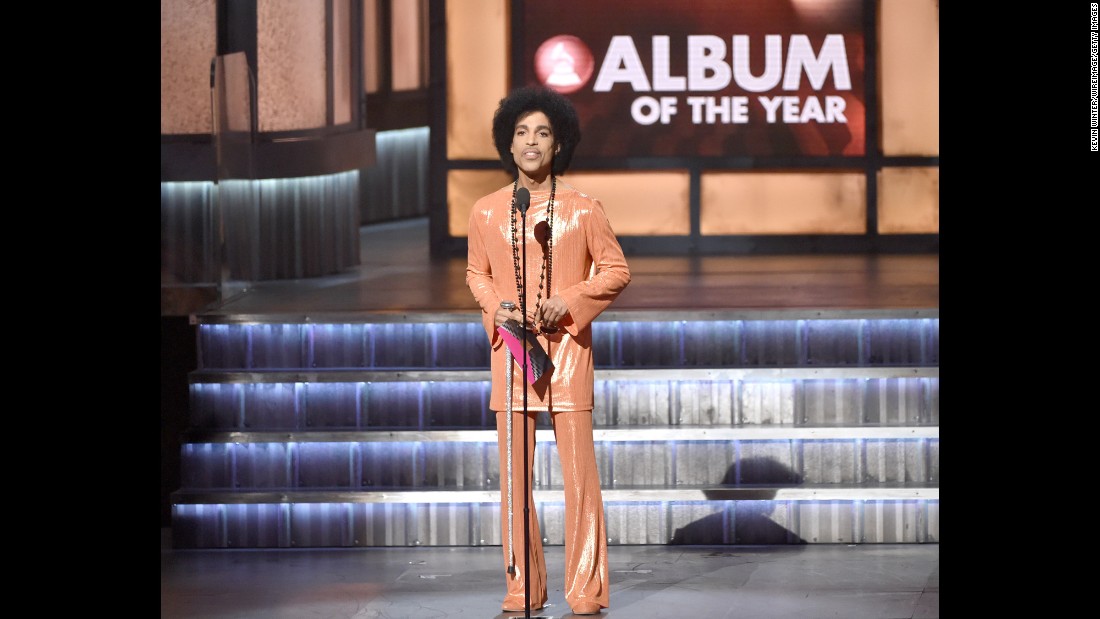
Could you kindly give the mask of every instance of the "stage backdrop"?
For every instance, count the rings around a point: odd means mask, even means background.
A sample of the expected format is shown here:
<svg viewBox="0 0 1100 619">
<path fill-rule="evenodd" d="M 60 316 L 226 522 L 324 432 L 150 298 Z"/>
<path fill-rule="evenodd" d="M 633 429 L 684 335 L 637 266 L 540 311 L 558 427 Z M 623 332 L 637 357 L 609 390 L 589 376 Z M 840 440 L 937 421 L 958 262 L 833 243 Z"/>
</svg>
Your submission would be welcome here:
<svg viewBox="0 0 1100 619">
<path fill-rule="evenodd" d="M 488 129 L 493 110 L 512 86 L 541 83 L 568 95 L 580 113 L 583 137 L 566 180 L 602 199 L 625 249 L 631 252 L 761 253 L 783 251 L 938 251 L 938 5 L 936 0 L 698 0 L 689 4 L 656 0 L 446 0 L 446 40 L 446 70 L 443 94 L 447 109 L 437 128 L 446 134 L 446 150 L 432 161 L 445 172 L 446 195 L 433 200 L 433 213 L 446 218 L 446 226 L 433 226 L 433 241 L 464 249 L 468 211 L 477 198 L 511 181 L 500 169 Z"/>
</svg>

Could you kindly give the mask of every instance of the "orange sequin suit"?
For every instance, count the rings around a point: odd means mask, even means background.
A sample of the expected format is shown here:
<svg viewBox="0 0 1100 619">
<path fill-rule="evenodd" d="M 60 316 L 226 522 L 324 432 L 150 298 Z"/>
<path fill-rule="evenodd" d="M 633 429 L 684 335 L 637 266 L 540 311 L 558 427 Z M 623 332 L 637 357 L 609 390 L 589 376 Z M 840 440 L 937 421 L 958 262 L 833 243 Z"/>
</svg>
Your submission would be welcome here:
<svg viewBox="0 0 1100 619">
<path fill-rule="evenodd" d="M 554 366 L 533 385 L 526 385 L 520 369 L 511 372 L 513 403 L 513 522 L 516 575 L 506 575 L 507 587 L 504 608 L 524 608 L 523 493 L 525 470 L 530 472 L 534 456 L 535 420 L 539 411 L 549 411 L 562 470 L 565 499 L 565 571 L 564 594 L 570 605 L 590 600 L 607 609 L 609 594 L 605 517 L 592 435 L 594 368 L 590 323 L 616 299 L 631 279 L 623 251 L 598 200 L 558 180 L 554 201 L 550 290 L 542 289 L 541 298 L 558 294 L 570 308 L 555 334 L 538 336 Z M 508 555 L 506 495 L 506 349 L 495 325 L 495 314 L 502 300 L 515 301 L 519 306 L 510 220 L 512 184 L 477 200 L 469 219 L 467 283 L 483 312 L 482 319 L 491 344 L 492 389 L 489 407 L 496 412 L 501 470 L 501 517 L 505 566 L 510 563 Z M 526 226 L 527 312 L 533 311 L 539 291 L 540 272 L 544 267 L 545 234 L 550 190 L 533 191 L 525 225 L 517 212 L 516 231 L 518 248 L 523 251 L 522 235 Z M 546 566 L 533 494 L 529 494 L 531 608 L 541 608 L 547 601 Z M 523 395 L 527 387 L 527 467 L 523 467 Z"/>
</svg>

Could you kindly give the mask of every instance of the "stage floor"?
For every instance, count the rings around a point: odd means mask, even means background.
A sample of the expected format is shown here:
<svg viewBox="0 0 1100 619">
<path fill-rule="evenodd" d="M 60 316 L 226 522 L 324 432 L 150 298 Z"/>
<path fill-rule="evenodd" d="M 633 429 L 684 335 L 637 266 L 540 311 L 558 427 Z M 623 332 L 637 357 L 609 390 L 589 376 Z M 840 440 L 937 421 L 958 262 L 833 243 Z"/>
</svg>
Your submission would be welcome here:
<svg viewBox="0 0 1100 619">
<path fill-rule="evenodd" d="M 939 310 L 939 254 L 836 255 L 832 254 L 801 254 L 772 256 L 627 256 L 633 280 L 610 309 L 616 312 L 642 311 L 743 310 Z M 317 278 L 260 282 L 228 289 L 222 302 L 202 313 L 279 317 L 321 313 L 406 312 L 475 312 L 479 311 L 465 282 L 465 256 L 434 260 L 430 259 L 428 220 L 420 218 L 361 227 L 361 264 L 343 273 Z"/>
<path fill-rule="evenodd" d="M 813 544 L 792 546 L 610 546 L 610 606 L 597 616 L 609 619 L 754 618 L 935 619 L 939 617 L 939 544 Z M 308 616 L 335 619 L 400 618 L 407 619 L 524 617 L 524 613 L 500 611 L 505 588 L 500 546 L 448 548 L 250 549 L 174 550 L 164 540 L 161 553 L 161 619 L 300 619 Z M 563 546 L 546 546 L 549 605 L 530 617 L 574 617 L 562 593 Z"/>
</svg>

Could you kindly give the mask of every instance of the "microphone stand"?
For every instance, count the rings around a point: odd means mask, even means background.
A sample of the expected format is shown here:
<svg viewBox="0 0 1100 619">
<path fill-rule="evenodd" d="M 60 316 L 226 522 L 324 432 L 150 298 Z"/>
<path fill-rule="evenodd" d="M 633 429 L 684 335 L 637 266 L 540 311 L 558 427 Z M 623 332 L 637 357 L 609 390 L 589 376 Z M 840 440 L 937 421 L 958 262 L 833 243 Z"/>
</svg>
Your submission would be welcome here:
<svg viewBox="0 0 1100 619">
<path fill-rule="evenodd" d="M 523 293 L 520 298 L 523 321 L 522 332 L 524 343 L 524 349 L 522 375 L 523 393 L 523 430 L 524 452 L 523 460 L 524 480 L 524 506 L 523 510 L 524 520 L 524 578 L 525 594 L 524 599 L 525 619 L 530 619 L 530 546 L 529 505 L 531 472 L 529 468 L 528 413 L 528 399 L 527 368 L 529 356 L 526 347 L 527 328 L 526 299 L 527 290 L 526 281 L 526 211 L 530 204 L 528 199 L 526 207 L 521 210 L 522 222 L 522 270 L 521 285 Z"/>
</svg>

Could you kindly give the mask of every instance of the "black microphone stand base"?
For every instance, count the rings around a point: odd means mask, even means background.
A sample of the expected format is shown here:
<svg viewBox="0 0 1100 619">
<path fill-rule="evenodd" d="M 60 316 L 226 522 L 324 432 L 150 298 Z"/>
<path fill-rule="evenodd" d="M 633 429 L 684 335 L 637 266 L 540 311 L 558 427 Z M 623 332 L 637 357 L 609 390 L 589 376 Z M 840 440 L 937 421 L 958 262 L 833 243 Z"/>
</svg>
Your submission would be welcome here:
<svg viewBox="0 0 1100 619">
<path fill-rule="evenodd" d="M 504 610 L 493 619 L 517 619 L 520 617 L 525 617 L 525 619 L 555 619 L 554 615 L 547 615 L 541 614 L 546 609 L 540 609 L 536 614 L 532 615 L 524 611 L 514 610 Z"/>
</svg>

